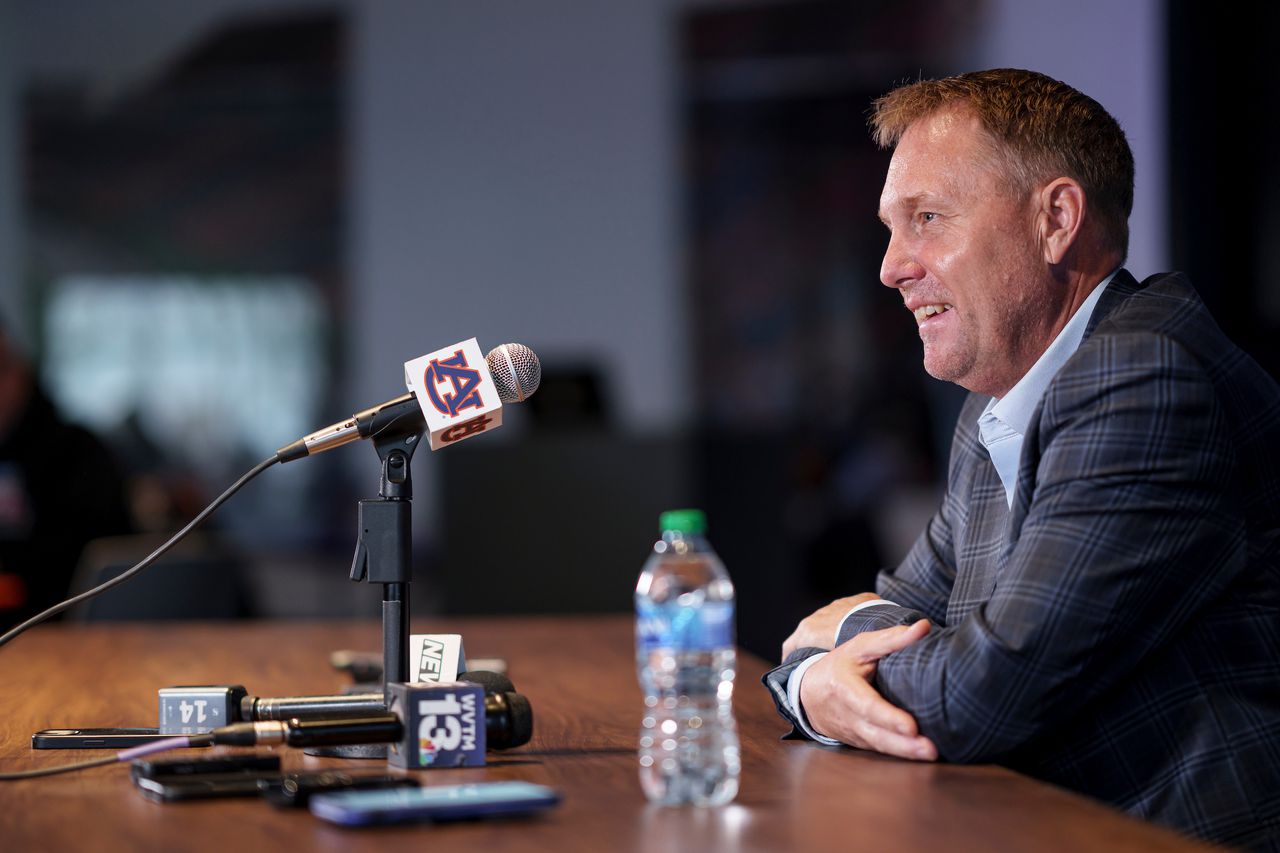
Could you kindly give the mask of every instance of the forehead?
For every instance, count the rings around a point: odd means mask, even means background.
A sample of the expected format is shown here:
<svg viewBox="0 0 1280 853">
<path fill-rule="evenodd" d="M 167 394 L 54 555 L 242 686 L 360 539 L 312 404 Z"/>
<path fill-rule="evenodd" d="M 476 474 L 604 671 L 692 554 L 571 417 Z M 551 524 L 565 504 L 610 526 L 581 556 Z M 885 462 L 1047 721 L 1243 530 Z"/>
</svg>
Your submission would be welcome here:
<svg viewBox="0 0 1280 853">
<path fill-rule="evenodd" d="M 947 198 L 996 191 L 998 178 L 992 165 L 992 151 L 990 139 L 976 117 L 966 112 L 945 111 L 922 118 L 908 127 L 895 148 L 887 174 L 880 204 L 882 218 L 894 207 L 912 203 L 921 198 Z"/>
</svg>

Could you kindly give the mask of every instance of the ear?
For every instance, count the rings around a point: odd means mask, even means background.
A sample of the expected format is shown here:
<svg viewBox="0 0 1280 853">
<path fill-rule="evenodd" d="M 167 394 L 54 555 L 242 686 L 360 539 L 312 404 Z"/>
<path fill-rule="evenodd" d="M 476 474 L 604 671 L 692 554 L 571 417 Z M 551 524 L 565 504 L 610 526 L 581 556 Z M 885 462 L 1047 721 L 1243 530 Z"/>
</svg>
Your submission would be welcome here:
<svg viewBox="0 0 1280 853">
<path fill-rule="evenodd" d="M 1079 183 L 1068 177 L 1059 177 L 1046 185 L 1040 190 L 1037 228 L 1044 259 L 1047 263 L 1056 265 L 1062 262 L 1080 234 L 1086 209 L 1085 193 Z"/>
</svg>

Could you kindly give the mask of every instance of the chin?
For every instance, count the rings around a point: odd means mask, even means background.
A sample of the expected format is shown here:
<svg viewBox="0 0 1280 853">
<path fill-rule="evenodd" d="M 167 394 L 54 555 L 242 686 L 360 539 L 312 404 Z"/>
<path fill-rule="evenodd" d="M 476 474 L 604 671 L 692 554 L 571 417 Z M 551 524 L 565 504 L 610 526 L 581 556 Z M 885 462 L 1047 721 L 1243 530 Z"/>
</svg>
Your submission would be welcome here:
<svg viewBox="0 0 1280 853">
<path fill-rule="evenodd" d="M 957 385 L 971 391 L 978 391 L 971 382 L 976 379 L 967 365 L 959 366 L 953 363 L 948 363 L 945 359 L 931 358 L 926 354 L 923 364 L 926 373 L 935 379 Z"/>
<path fill-rule="evenodd" d="M 948 363 L 947 359 L 939 354 L 930 352 L 930 348 L 926 348 L 923 359 L 923 367 L 927 374 L 940 381 L 955 382 L 963 376 L 962 372 L 956 370 L 955 365 Z"/>
</svg>

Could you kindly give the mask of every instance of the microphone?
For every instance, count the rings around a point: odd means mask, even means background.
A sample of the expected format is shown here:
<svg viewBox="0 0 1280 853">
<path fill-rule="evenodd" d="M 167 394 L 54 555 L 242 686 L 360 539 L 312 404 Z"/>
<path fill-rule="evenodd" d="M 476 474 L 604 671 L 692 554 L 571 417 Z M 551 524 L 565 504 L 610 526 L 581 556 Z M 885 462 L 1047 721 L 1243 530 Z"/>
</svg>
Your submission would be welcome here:
<svg viewBox="0 0 1280 853">
<path fill-rule="evenodd" d="M 329 720 L 310 720 L 266 721 L 237 723 L 213 729 L 209 732 L 215 745 L 242 746 L 278 745 L 283 744 L 297 747 L 343 745 L 370 743 L 386 743 L 396 741 L 402 737 L 404 729 L 401 719 L 392 713 L 369 717 Z"/>
<path fill-rule="evenodd" d="M 386 434 L 401 435 L 420 433 L 431 423 L 432 429 L 432 449 L 499 426 L 502 419 L 488 416 L 493 411 L 500 411 L 501 403 L 520 403 L 536 391 L 541 381 L 540 359 L 525 345 L 514 343 L 503 344 L 491 350 L 484 359 L 485 368 L 470 366 L 479 350 L 474 338 L 405 363 L 410 392 L 359 412 L 347 419 L 322 428 L 278 450 L 276 456 L 279 462 L 284 463 L 329 450 L 358 440 Z M 485 400 L 486 378 L 498 398 Z M 479 415 L 463 421 L 462 409 L 476 409 L 468 415 Z M 418 391 L 423 392 L 427 399 L 421 399 Z M 438 387 L 446 387 L 442 395 Z"/>
<path fill-rule="evenodd" d="M 486 357 L 487 365 L 502 402 L 522 402 L 538 389 L 541 379 L 541 366 L 538 357 L 526 345 L 507 343 L 494 348 Z"/>
<path fill-rule="evenodd" d="M 484 688 L 487 694 L 494 694 L 515 693 L 515 686 L 509 677 L 502 673 L 485 670 L 472 670 L 460 674 L 457 680 L 478 684 Z"/>
<path fill-rule="evenodd" d="M 450 684 L 391 684 L 390 713 L 347 719 L 267 721 L 238 723 L 213 729 L 210 733 L 215 745 L 249 746 L 275 744 L 295 746 L 328 746 L 371 743 L 390 743 L 389 764 L 409 769 L 484 765 L 485 748 L 506 749 L 526 744 L 532 735 L 532 711 L 527 699 L 516 693 L 485 693 L 480 685 L 457 682 Z"/>
<path fill-rule="evenodd" d="M 245 695 L 240 701 L 237 718 L 243 721 L 273 721 L 345 719 L 386 715 L 386 703 L 384 694 L 380 691 L 353 694 L 301 696 L 266 698 Z"/>
<path fill-rule="evenodd" d="M 159 692 L 160 706 L 160 732 L 167 734 L 192 734 L 210 731 L 228 722 L 301 721 L 324 721 L 379 717 L 387 713 L 385 695 L 382 691 L 351 694 L 296 696 L 268 698 L 249 695 L 241 684 L 162 688 Z M 459 675 L 456 681 L 477 685 L 483 689 L 487 726 L 495 726 L 508 733 L 489 737 L 490 748 L 504 749 L 525 744 L 531 736 L 532 712 L 527 698 L 515 692 L 514 684 L 504 674 L 474 669 Z M 528 733 L 519 735 L 527 727 Z"/>
<path fill-rule="evenodd" d="M 229 709 L 227 718 L 245 721 L 287 721 L 291 719 L 314 720 L 376 716 L 386 713 L 385 694 L 380 691 L 364 693 L 267 698 L 244 695 L 240 697 L 238 708 Z M 502 674 L 480 670 L 460 674 L 455 680 L 478 685 L 484 689 L 486 705 L 492 696 L 509 705 L 513 702 L 503 694 L 511 694 L 518 697 L 514 704 L 527 703 L 527 699 L 516 693 L 514 685 L 509 678 Z"/>
</svg>

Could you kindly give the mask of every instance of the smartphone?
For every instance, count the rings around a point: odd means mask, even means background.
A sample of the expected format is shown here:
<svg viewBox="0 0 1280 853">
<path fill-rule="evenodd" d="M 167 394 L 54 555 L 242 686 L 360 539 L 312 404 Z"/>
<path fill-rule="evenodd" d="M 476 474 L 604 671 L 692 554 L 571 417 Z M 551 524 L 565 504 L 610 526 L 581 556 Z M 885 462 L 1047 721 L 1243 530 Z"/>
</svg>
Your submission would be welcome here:
<svg viewBox="0 0 1280 853">
<path fill-rule="evenodd" d="M 166 775 L 155 777 L 139 776 L 134 778 L 134 784 L 146 798 L 164 803 L 198 799 L 237 797 L 263 797 L 277 806 L 300 807 L 315 793 L 327 791 L 342 791 L 373 788 L 416 787 L 418 783 L 410 777 L 389 774 L 367 775 L 353 775 L 336 771 L 314 771 L 281 774 L 278 770 L 274 772 L 226 772 L 192 776 Z"/>
<path fill-rule="evenodd" d="M 254 773 L 258 774 L 281 773 L 281 758 L 277 755 L 250 755 L 231 755 L 186 759 L 157 759 L 145 758 L 135 759 L 131 764 L 131 777 L 135 780 L 140 777 L 153 778 L 164 778 L 202 776 L 217 774 L 235 774 Z"/>
<path fill-rule="evenodd" d="M 561 793 L 549 787 L 518 781 L 449 785 L 379 791 L 356 791 L 318 795 L 311 798 L 309 805 L 311 812 L 322 819 L 345 826 L 361 826 L 378 824 L 452 820 L 522 814 L 548 809 L 561 802 Z"/>
<path fill-rule="evenodd" d="M 32 749 L 120 749 L 152 742 L 175 735 L 161 734 L 157 728 L 82 728 L 78 729 L 47 729 L 32 734 Z"/>
<path fill-rule="evenodd" d="M 279 808 L 298 808 L 307 806 L 313 797 L 329 793 L 357 790 L 408 788 L 418 788 L 418 781 L 410 776 L 391 774 L 354 775 L 339 771 L 322 771 L 290 773 L 271 779 L 260 780 L 258 784 L 264 799 Z"/>
<path fill-rule="evenodd" d="M 234 797 L 256 797 L 260 795 L 259 781 L 265 777 L 261 774 L 251 773 L 220 773 L 211 775 L 176 777 L 134 777 L 134 785 L 146 798 L 159 802 L 171 802 L 195 799 Z"/>
</svg>

